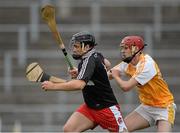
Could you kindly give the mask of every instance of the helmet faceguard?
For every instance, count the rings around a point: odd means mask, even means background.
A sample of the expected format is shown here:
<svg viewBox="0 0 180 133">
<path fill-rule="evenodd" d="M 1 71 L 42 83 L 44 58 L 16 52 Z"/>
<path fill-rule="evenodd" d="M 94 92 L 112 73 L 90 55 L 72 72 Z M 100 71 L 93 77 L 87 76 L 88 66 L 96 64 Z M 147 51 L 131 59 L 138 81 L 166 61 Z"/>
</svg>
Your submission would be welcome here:
<svg viewBox="0 0 180 133">
<path fill-rule="evenodd" d="M 81 31 L 83 32 L 79 32 L 73 35 L 71 40 L 70 43 L 71 48 L 74 44 L 79 43 L 81 44 L 81 47 L 85 47 L 87 45 L 91 46 L 90 47 L 90 51 L 95 45 L 96 47 L 97 43 L 95 43 L 95 37 L 90 33 L 86 31 Z M 77 60 L 78 59 L 80 59 L 82 55 L 72 54 L 73 58 Z"/>
</svg>

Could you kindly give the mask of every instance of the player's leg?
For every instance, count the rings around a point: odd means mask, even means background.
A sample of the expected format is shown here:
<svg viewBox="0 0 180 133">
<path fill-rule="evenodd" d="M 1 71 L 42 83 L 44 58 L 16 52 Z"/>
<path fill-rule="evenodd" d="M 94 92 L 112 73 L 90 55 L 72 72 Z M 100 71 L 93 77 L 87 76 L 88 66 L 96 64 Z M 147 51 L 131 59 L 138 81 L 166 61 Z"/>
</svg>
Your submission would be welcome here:
<svg viewBox="0 0 180 133">
<path fill-rule="evenodd" d="M 172 131 L 172 127 L 174 123 L 175 117 L 175 115 L 176 105 L 173 103 L 169 105 L 166 109 L 162 108 L 159 108 L 159 110 L 154 112 L 155 115 L 153 116 L 157 116 L 153 118 L 157 121 L 156 122 L 158 130 L 158 132 L 170 132 Z"/>
<path fill-rule="evenodd" d="M 94 123 L 84 115 L 79 112 L 74 112 L 68 120 L 64 126 L 63 131 L 66 132 L 80 132 L 90 129 L 94 127 Z"/>
<path fill-rule="evenodd" d="M 71 116 L 66 123 L 63 130 L 65 131 L 63 132 L 80 132 L 85 131 L 89 129 L 93 129 L 96 125 L 92 116 L 89 109 L 86 104 L 82 104 Z"/>
<path fill-rule="evenodd" d="M 91 113 L 93 114 L 94 118 L 95 121 L 104 129 L 108 130 L 110 132 L 127 132 L 127 128 L 124 122 L 122 115 L 120 111 L 120 109 L 119 105 L 113 105 L 113 106 L 105 108 L 101 110 L 93 110 L 92 108 Z"/>
<path fill-rule="evenodd" d="M 149 127 L 150 126 L 148 121 L 138 113 L 135 111 L 132 112 L 124 118 L 126 119 L 124 120 L 128 130 L 130 132 L 137 130 L 143 129 Z"/>
<path fill-rule="evenodd" d="M 143 129 L 149 127 L 151 124 L 152 126 L 153 121 L 152 117 L 149 115 L 148 110 L 147 112 L 148 107 L 142 104 L 140 105 L 132 112 L 125 117 L 125 121 L 128 131 L 132 132 L 133 131 Z"/>
<path fill-rule="evenodd" d="M 172 128 L 171 123 L 170 123 L 167 121 L 163 120 L 159 120 L 158 122 L 157 120 L 157 124 L 158 132 L 171 132 L 172 130 Z"/>
</svg>

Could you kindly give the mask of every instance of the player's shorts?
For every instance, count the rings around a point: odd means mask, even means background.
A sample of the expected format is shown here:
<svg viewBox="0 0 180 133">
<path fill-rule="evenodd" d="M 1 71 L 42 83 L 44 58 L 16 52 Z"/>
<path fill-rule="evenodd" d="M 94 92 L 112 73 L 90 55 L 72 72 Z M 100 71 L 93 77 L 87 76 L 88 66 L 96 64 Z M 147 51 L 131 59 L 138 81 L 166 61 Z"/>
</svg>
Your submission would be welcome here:
<svg viewBox="0 0 180 133">
<path fill-rule="evenodd" d="M 175 116 L 176 105 L 173 103 L 171 104 L 166 108 L 162 108 L 154 107 L 142 104 L 135 109 L 136 112 L 138 113 L 149 122 L 150 126 L 152 126 L 156 125 L 158 120 L 163 120 L 167 121 L 173 125 L 174 124 Z"/>
<path fill-rule="evenodd" d="M 127 131 L 127 128 L 125 124 L 121 114 L 119 105 L 115 105 L 108 108 L 103 109 L 99 110 L 92 109 L 87 106 L 86 104 L 82 104 L 76 111 L 84 115 L 89 119 L 94 122 L 96 126 L 95 127 L 98 125 L 99 125 L 104 129 L 106 129 L 110 131 L 111 132 L 121 132 L 125 130 Z"/>
</svg>

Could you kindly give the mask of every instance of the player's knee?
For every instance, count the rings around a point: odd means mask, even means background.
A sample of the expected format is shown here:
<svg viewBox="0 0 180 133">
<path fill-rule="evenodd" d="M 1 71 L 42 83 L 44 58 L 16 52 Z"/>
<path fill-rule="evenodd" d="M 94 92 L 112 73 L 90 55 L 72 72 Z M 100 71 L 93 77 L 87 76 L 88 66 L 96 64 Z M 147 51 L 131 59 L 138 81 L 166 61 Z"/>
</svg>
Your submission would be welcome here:
<svg viewBox="0 0 180 133">
<path fill-rule="evenodd" d="M 73 127 L 67 124 L 65 124 L 63 128 L 63 132 L 73 132 L 76 131 L 72 128 Z"/>
<path fill-rule="evenodd" d="M 63 132 L 71 132 L 69 130 L 70 128 L 66 125 L 64 125 L 63 128 Z"/>
</svg>

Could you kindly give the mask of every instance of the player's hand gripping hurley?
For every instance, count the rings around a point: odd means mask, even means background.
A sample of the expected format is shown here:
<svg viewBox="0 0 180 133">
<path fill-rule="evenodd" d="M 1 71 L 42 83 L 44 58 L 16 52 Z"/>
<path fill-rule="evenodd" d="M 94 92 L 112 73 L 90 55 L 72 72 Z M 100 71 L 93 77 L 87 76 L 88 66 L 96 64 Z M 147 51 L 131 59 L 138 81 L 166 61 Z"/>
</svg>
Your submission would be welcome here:
<svg viewBox="0 0 180 133">
<path fill-rule="evenodd" d="M 72 68 L 73 70 L 73 65 L 71 61 L 69 56 L 68 55 L 63 42 L 59 32 L 58 31 L 56 23 L 55 14 L 55 10 L 54 6 L 50 5 L 45 5 L 45 6 L 41 8 L 41 16 L 44 21 L 47 22 L 48 25 L 55 38 L 61 49 L 62 50 L 66 60 L 71 70 Z"/>
</svg>

